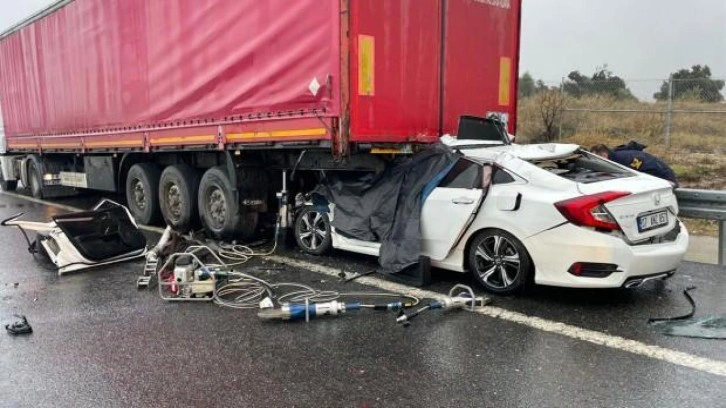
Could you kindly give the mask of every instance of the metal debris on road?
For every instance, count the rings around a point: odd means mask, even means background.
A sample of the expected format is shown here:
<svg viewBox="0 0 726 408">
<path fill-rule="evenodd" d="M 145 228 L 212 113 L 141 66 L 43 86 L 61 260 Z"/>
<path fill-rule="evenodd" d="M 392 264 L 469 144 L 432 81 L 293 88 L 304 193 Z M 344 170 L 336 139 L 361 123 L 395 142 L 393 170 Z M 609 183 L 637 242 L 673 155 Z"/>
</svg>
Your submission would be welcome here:
<svg viewBox="0 0 726 408">
<path fill-rule="evenodd" d="M 647 323 L 663 334 L 671 336 L 712 339 L 726 339 L 726 316 L 706 316 L 693 319 L 696 309 L 696 304 L 689 292 L 696 289 L 696 287 L 689 287 L 682 292 L 691 306 L 691 311 L 684 315 L 672 317 L 658 318 L 650 318 Z"/>
<path fill-rule="evenodd" d="M 28 322 L 26 316 L 22 315 L 15 315 L 19 320 L 11 324 L 5 325 L 6 330 L 9 334 L 16 335 L 29 334 L 33 332 L 32 328 Z"/>
<path fill-rule="evenodd" d="M 371 269 L 369 270 L 364 272 L 358 273 L 354 273 L 349 276 L 346 272 L 342 271 L 340 272 L 339 276 L 343 282 L 347 283 L 355 280 L 361 277 L 370 275 L 375 273 L 378 271 L 375 269 Z"/>
</svg>

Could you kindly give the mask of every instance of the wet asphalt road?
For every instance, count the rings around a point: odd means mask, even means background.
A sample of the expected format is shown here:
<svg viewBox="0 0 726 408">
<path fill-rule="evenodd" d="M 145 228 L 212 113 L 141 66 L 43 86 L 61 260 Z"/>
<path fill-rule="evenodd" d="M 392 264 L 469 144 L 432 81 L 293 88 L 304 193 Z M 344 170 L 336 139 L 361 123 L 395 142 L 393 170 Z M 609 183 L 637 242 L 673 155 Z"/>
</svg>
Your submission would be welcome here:
<svg viewBox="0 0 726 408">
<path fill-rule="evenodd" d="M 0 407 L 165 407 L 170 406 L 219 407 L 423 407 L 527 407 L 649 407 L 726 407 L 726 377 L 546 332 L 515 323 L 466 312 L 422 314 L 407 330 L 395 325 L 395 315 L 365 311 L 303 323 L 267 323 L 259 320 L 254 311 L 223 308 L 207 303 L 165 303 L 155 291 L 137 290 L 134 282 L 142 267 L 141 261 L 59 276 L 28 254 L 19 231 L 0 228 L 0 322 L 9 323 L 14 313 L 26 314 L 35 331 L 32 335 L 17 338 L 0 332 Z M 492 299 L 498 307 L 726 362 L 726 341 L 666 337 L 652 331 L 644 324 L 648 317 L 677 314 L 689 310 L 680 290 L 689 285 L 699 286 L 694 295 L 702 314 L 726 314 L 726 269 L 687 262 L 667 284 L 651 284 L 637 290 L 590 291 L 538 288 L 524 296 Z M 258 259 L 246 265 L 247 270 L 269 281 L 296 281 L 323 289 L 351 291 L 380 291 L 357 283 L 341 284 L 330 277 L 288 266 L 278 269 Z M 283 255 L 351 271 L 363 271 L 376 263 L 371 258 L 339 253 L 331 257 L 312 258 L 288 249 Z M 0 218 L 25 210 L 28 219 L 44 220 L 60 210 L 0 194 Z M 437 281 L 429 290 L 446 293 L 453 283 L 471 283 L 467 276 L 441 272 L 434 274 Z M 93 197 L 58 200 L 69 205 L 91 207 Z"/>
</svg>

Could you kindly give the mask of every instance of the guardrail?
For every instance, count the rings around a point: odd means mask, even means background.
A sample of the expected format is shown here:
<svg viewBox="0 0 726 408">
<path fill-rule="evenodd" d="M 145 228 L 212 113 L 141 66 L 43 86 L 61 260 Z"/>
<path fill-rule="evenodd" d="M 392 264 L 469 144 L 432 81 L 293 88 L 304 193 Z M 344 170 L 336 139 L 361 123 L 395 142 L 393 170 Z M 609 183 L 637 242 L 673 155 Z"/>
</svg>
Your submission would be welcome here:
<svg viewBox="0 0 726 408">
<path fill-rule="evenodd" d="M 719 221 L 718 258 L 718 264 L 722 265 L 726 265 L 726 191 L 703 190 L 693 189 L 677 189 L 675 191 L 679 206 L 679 217 L 712 220 Z"/>
</svg>

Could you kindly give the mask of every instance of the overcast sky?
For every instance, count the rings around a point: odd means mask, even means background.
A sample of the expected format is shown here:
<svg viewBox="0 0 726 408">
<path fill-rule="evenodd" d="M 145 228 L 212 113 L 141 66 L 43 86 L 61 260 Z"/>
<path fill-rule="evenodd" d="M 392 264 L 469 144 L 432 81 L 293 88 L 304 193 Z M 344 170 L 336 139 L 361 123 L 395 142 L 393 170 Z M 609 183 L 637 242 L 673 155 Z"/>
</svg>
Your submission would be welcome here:
<svg viewBox="0 0 726 408">
<path fill-rule="evenodd" d="M 706 64 L 711 67 L 714 76 L 726 78 L 726 0 L 523 0 L 522 42 L 520 72 L 528 71 L 536 78 L 556 83 L 574 69 L 590 75 L 600 65 L 607 64 L 612 71 L 626 79 L 647 79 L 666 78 L 672 71 L 695 64 Z M 0 0 L 0 31 L 55 1 L 49 0 Z"/>
<path fill-rule="evenodd" d="M 726 0 L 523 0 L 522 35 L 520 70 L 530 72 L 534 77 L 556 82 L 573 70 L 591 74 L 597 67 L 606 64 L 619 76 L 629 79 L 642 79 L 665 78 L 673 71 L 696 64 L 708 64 L 714 76 L 726 78 Z"/>
<path fill-rule="evenodd" d="M 9 27 L 38 11 L 55 2 L 55 0 L 0 0 L 0 31 L 3 31 Z"/>
</svg>

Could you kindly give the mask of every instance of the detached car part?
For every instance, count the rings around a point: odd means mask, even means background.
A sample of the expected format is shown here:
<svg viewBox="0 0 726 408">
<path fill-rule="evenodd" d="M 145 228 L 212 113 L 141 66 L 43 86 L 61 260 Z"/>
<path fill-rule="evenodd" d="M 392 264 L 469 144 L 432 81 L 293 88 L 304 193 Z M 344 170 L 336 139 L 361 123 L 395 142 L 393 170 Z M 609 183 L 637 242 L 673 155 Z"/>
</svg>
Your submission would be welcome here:
<svg viewBox="0 0 726 408">
<path fill-rule="evenodd" d="M 15 315 L 19 320 L 11 324 L 5 325 L 5 327 L 8 333 L 14 335 L 29 334 L 33 332 L 32 328 L 28 322 L 27 318 L 23 315 Z"/>
<path fill-rule="evenodd" d="M 696 311 L 696 304 L 693 298 L 689 292 L 696 289 L 696 287 L 688 287 L 683 292 L 692 309 L 686 314 L 679 316 L 659 318 L 652 318 L 648 319 L 648 324 L 663 334 L 670 336 L 710 339 L 726 339 L 726 315 L 716 316 L 712 315 L 695 318 L 693 317 Z"/>
<path fill-rule="evenodd" d="M 0 225 L 19 228 L 25 237 L 32 254 L 42 248 L 53 263 L 57 266 L 59 275 L 69 272 L 97 266 L 121 262 L 144 256 L 146 252 L 146 239 L 139 229 L 136 222 L 126 207 L 110 200 L 103 199 L 92 210 L 54 216 L 50 222 L 38 222 L 19 220 L 23 212 L 2 221 Z M 35 242 L 31 242 L 26 231 L 33 231 L 38 234 Z"/>
</svg>

